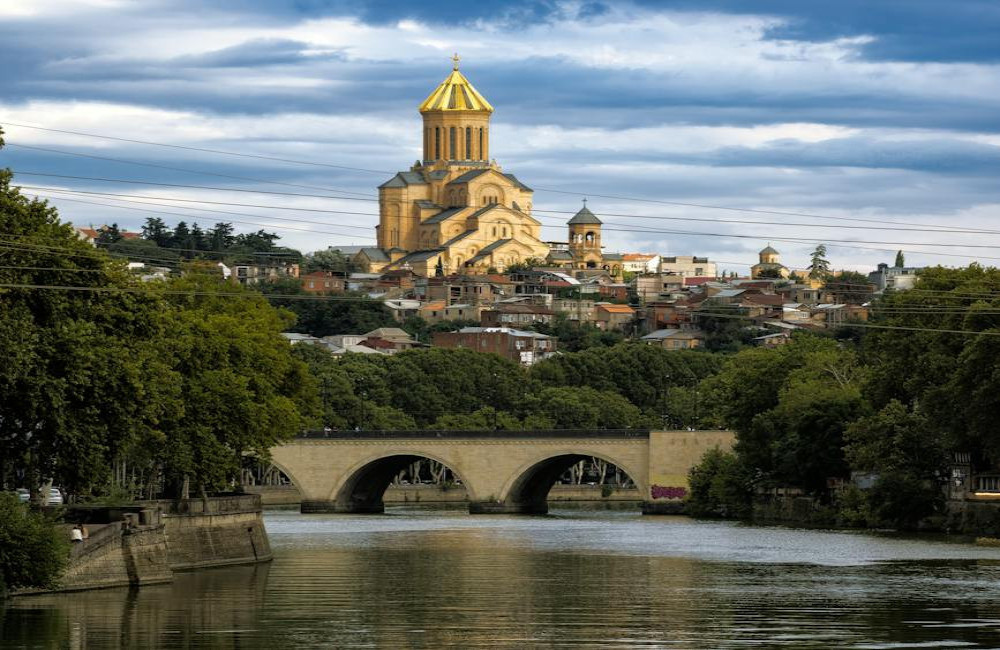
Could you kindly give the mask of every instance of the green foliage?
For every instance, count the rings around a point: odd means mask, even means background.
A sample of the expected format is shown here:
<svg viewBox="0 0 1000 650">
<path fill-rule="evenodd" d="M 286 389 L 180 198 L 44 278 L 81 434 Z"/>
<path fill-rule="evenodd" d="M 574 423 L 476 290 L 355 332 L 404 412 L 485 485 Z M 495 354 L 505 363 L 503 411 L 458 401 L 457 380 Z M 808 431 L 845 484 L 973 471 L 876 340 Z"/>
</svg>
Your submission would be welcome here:
<svg viewBox="0 0 1000 650">
<path fill-rule="evenodd" d="M 809 271 L 809 277 L 813 279 L 824 279 L 830 274 L 830 262 L 826 259 L 827 247 L 823 244 L 819 244 L 812 253 L 811 258 L 811 262 L 808 267 Z"/>
<path fill-rule="evenodd" d="M 640 343 L 623 343 L 612 347 L 599 347 L 556 356 L 535 364 L 530 371 L 532 378 L 547 386 L 587 386 L 600 391 L 616 392 L 650 415 L 658 417 L 663 413 L 663 402 L 667 389 L 676 386 L 692 386 L 720 369 L 722 361 L 718 356 L 695 350 L 670 351 Z"/>
<path fill-rule="evenodd" d="M 547 335 L 554 336 L 558 339 L 560 352 L 575 352 L 596 347 L 612 347 L 625 340 L 624 336 L 621 332 L 602 330 L 592 323 L 586 322 L 569 321 L 564 313 L 557 313 L 553 323 L 549 324 L 538 323 L 533 326 L 534 330 Z M 571 297 L 575 297 L 575 291 Z"/>
<path fill-rule="evenodd" d="M 720 373 L 702 383 L 701 389 L 719 404 L 718 412 L 723 422 L 737 432 L 737 450 L 742 461 L 760 473 L 764 480 L 773 484 L 794 486 L 819 494 L 824 491 L 828 477 L 846 477 L 849 472 L 842 450 L 844 430 L 851 421 L 866 413 L 867 405 L 861 391 L 865 376 L 854 353 L 839 348 L 833 340 L 806 335 L 794 337 L 791 343 L 773 350 L 757 349 L 744 350 L 730 359 Z"/>
<path fill-rule="evenodd" d="M 901 268 L 905 267 L 905 257 L 902 250 L 898 250 L 896 254 L 894 263 L 894 267 Z"/>
<path fill-rule="evenodd" d="M 368 298 L 365 294 L 349 292 L 329 300 L 307 300 L 278 297 L 282 295 L 307 295 L 299 281 L 293 278 L 285 278 L 258 285 L 258 289 L 267 296 L 270 303 L 293 313 L 296 317 L 294 323 L 289 325 L 289 331 L 304 333 L 319 337 L 337 334 L 362 334 L 381 327 L 393 327 L 398 326 L 392 315 L 381 301 Z"/>
<path fill-rule="evenodd" d="M 738 305 L 722 303 L 712 298 L 704 302 L 701 309 L 708 314 L 694 312 L 696 325 L 706 333 L 705 344 L 705 349 L 714 352 L 725 352 L 729 353 L 738 351 L 749 345 L 758 332 L 752 328 L 752 323 L 744 317 Z"/>
<path fill-rule="evenodd" d="M 292 315 L 274 310 L 259 294 L 248 292 L 240 298 L 219 295 L 242 292 L 239 286 L 198 274 L 168 283 L 142 284 L 104 252 L 82 242 L 47 203 L 25 199 L 10 183 L 10 172 L 0 172 L 0 230 L 28 245 L 5 253 L 8 268 L 0 270 L 0 282 L 12 284 L 72 286 L 102 290 L 93 292 L 12 288 L 0 289 L 0 344 L 4 357 L 0 372 L 0 482 L 37 488 L 50 478 L 74 496 L 97 496 L 111 488 L 112 467 L 124 461 L 139 478 L 140 486 L 155 489 L 163 476 L 172 481 L 187 477 L 204 488 L 223 487 L 236 476 L 242 452 L 265 454 L 272 445 L 306 425 L 316 405 L 315 385 L 304 364 L 291 358 L 288 344 L 278 334 L 292 321 Z"/>
<path fill-rule="evenodd" d="M 303 273 L 309 273 L 317 271 L 327 271 L 344 274 L 350 273 L 356 270 L 350 258 L 337 249 L 331 248 L 310 253 L 304 256 L 303 261 Z"/>
<path fill-rule="evenodd" d="M 0 491 L 0 597 L 6 587 L 11 589 L 22 588 L 45 588 L 54 586 L 67 563 L 69 552 L 68 536 L 43 512 L 30 510 L 27 504 L 20 503 L 15 494 Z"/>
<path fill-rule="evenodd" d="M 689 492 L 687 504 L 687 511 L 694 516 L 709 517 L 715 516 L 740 518 L 749 516 L 752 508 L 752 498 L 754 487 L 751 470 L 744 465 L 736 454 L 713 448 L 706 452 L 699 463 L 689 471 Z"/>
<path fill-rule="evenodd" d="M 828 278 L 822 289 L 833 294 L 834 301 L 852 304 L 862 304 L 874 299 L 873 290 L 866 275 L 858 272 L 844 270 L 835 277 Z"/>
</svg>

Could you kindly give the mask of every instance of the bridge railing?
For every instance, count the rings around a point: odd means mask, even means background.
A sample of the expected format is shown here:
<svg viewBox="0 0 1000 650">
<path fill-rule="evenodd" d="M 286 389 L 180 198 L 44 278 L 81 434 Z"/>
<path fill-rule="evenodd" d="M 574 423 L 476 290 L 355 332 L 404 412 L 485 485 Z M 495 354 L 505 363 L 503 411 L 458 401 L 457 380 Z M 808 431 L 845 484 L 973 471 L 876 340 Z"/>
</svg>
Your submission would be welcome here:
<svg viewBox="0 0 1000 650">
<path fill-rule="evenodd" d="M 408 439 L 510 439 L 514 438 L 535 439 L 578 439 L 582 438 L 599 439 L 647 439 L 650 433 L 649 429 L 595 429 L 515 430 L 347 430 L 324 429 L 301 432 L 295 439 L 367 440 Z"/>
</svg>

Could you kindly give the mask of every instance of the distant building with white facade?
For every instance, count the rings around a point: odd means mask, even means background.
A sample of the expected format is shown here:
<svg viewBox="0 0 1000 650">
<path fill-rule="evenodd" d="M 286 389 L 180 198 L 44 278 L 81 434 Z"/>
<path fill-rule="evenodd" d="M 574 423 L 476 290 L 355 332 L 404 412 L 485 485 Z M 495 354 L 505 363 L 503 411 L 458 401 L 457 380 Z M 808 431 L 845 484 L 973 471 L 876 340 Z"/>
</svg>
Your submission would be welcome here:
<svg viewBox="0 0 1000 650">
<path fill-rule="evenodd" d="M 672 257 L 660 257 L 659 270 L 660 273 L 667 273 L 684 277 L 717 277 L 717 266 L 715 262 L 711 262 L 707 257 L 685 256 L 676 256 Z"/>
</svg>

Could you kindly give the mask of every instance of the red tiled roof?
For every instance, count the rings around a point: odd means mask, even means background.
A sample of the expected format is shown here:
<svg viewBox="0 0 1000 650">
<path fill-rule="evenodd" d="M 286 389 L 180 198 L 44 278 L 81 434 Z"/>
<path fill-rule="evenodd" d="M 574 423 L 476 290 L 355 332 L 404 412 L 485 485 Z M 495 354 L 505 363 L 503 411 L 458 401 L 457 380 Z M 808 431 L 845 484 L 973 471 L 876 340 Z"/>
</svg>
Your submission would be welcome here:
<svg viewBox="0 0 1000 650">
<path fill-rule="evenodd" d="M 716 278 L 705 276 L 698 276 L 694 277 L 684 277 L 684 286 L 700 286 L 708 282 L 714 281 Z"/>
<path fill-rule="evenodd" d="M 614 304 L 598 304 L 597 307 L 611 313 L 621 313 L 634 314 L 635 310 L 628 305 Z"/>
</svg>

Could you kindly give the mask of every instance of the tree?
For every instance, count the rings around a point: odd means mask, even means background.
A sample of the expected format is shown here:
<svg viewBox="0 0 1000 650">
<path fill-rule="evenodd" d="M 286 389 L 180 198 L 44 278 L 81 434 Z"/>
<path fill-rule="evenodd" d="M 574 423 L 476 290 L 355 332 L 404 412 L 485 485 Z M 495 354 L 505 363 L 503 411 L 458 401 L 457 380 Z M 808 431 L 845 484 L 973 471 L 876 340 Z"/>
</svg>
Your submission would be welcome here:
<svg viewBox="0 0 1000 650">
<path fill-rule="evenodd" d="M 354 270 L 354 266 L 350 259 L 339 250 L 332 248 L 313 252 L 306 255 L 303 261 L 303 272 L 308 273 L 319 271 L 327 271 L 334 272 L 346 275 Z"/>
<path fill-rule="evenodd" d="M 64 532 L 42 512 L 30 510 L 27 504 L 20 503 L 16 495 L 0 491 L 0 599 L 2 599 L 6 588 L 52 588 L 64 570 L 69 554 L 68 541 Z"/>
<path fill-rule="evenodd" d="M 875 484 L 867 495 L 868 508 L 876 520 L 868 523 L 912 527 L 921 519 L 938 511 L 943 504 L 943 494 L 939 484 L 940 477 L 944 475 L 947 459 L 942 437 L 939 432 L 934 430 L 925 415 L 910 410 L 899 401 L 893 400 L 877 413 L 854 422 L 847 428 L 845 452 L 853 470 L 872 473 L 877 476 Z"/>
<path fill-rule="evenodd" d="M 689 491 L 687 510 L 689 514 L 701 517 L 746 517 L 751 513 L 753 490 L 752 471 L 747 468 L 736 454 L 713 448 L 706 452 L 699 463 L 689 470 Z"/>
<path fill-rule="evenodd" d="M 43 483 L 57 479 L 61 487 L 76 495 L 99 489 L 107 482 L 113 460 L 150 433 L 163 409 L 170 382 L 164 364 L 153 351 L 149 342 L 162 334 L 160 316 L 163 306 L 154 294 L 130 291 L 133 280 L 121 263 L 113 262 L 106 253 L 79 240 L 69 226 L 60 222 L 56 210 L 44 201 L 26 199 L 11 183 L 10 171 L 0 171 L 0 231 L 26 245 L 22 249 L 6 251 L 0 277 L 5 284 L 81 287 L 72 292 L 21 287 L 0 288 L 0 350 L 4 351 L 0 372 L 0 464 L 4 484 L 11 481 L 30 488 L 38 499 Z"/>
<path fill-rule="evenodd" d="M 123 237 L 117 223 L 113 223 L 109 226 L 104 226 L 99 229 L 99 234 L 96 240 L 96 244 L 106 246 L 117 242 L 123 239 Z"/>
<path fill-rule="evenodd" d="M 824 284 L 823 289 L 833 294 L 836 301 L 851 304 L 863 304 L 874 299 L 874 288 L 870 283 L 867 276 L 859 272 L 844 270 L 835 277 L 828 278 Z"/>
<path fill-rule="evenodd" d="M 766 268 L 761 270 L 757 273 L 756 277 L 760 279 L 782 279 L 782 275 L 780 269 L 774 268 Z"/>
<path fill-rule="evenodd" d="M 153 242 L 160 247 L 167 247 L 170 245 L 173 233 L 166 225 L 164 221 L 157 217 L 149 217 L 142 228 L 141 233 L 142 238 Z"/>
<path fill-rule="evenodd" d="M 809 266 L 809 277 L 813 279 L 824 279 L 830 274 L 830 262 L 826 259 L 827 249 L 825 244 L 818 244 L 811 255 L 811 262 Z"/>
<path fill-rule="evenodd" d="M 218 222 L 212 229 L 208 231 L 208 243 L 211 251 L 224 251 L 232 247 L 234 240 L 234 230 L 232 224 L 223 222 Z"/>
<path fill-rule="evenodd" d="M 361 334 L 380 327 L 392 327 L 397 325 L 392 315 L 381 301 L 372 299 L 362 293 L 345 293 L 336 300 L 305 300 L 276 297 L 276 295 L 306 295 L 299 280 L 294 278 L 286 278 L 260 284 L 257 288 L 268 297 L 269 303 L 292 312 L 296 317 L 294 324 L 289 325 L 289 331 L 305 333 L 318 337 L 336 334 Z"/>
<path fill-rule="evenodd" d="M 895 258 L 894 267 L 901 268 L 905 267 L 905 258 L 902 250 L 898 250 Z"/>
</svg>

